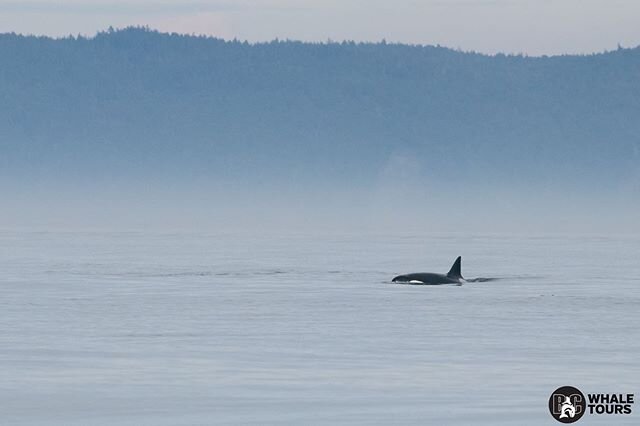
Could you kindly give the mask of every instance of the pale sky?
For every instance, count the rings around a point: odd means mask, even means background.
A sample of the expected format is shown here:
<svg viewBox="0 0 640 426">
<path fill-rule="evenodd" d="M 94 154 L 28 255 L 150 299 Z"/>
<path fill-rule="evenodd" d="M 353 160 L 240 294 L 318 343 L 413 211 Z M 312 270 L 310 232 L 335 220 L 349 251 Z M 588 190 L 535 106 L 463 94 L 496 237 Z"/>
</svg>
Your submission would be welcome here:
<svg viewBox="0 0 640 426">
<path fill-rule="evenodd" d="M 328 0 L 0 0 L 0 31 L 57 36 L 72 34 L 92 35 L 111 26 L 116 28 L 134 25 L 144 25 L 163 31 L 201 34 L 252 41 L 264 41 L 276 38 L 314 41 L 341 40 L 402 42 L 420 44 L 438 44 L 450 47 L 489 53 L 503 52 L 535 55 L 569 53 L 589 53 L 615 49 L 618 43 L 627 48 L 640 45 L 640 0 Z"/>
</svg>

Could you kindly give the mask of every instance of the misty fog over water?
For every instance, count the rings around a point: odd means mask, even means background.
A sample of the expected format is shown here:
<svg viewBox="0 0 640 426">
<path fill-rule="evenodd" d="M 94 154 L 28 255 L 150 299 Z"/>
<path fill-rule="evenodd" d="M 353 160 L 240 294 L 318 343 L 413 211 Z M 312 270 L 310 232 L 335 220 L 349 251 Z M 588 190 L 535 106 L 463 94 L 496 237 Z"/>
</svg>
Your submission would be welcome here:
<svg viewBox="0 0 640 426">
<path fill-rule="evenodd" d="M 640 50 L 633 48 L 582 56 L 528 57 L 467 53 L 440 47 L 376 43 L 303 43 L 291 41 L 252 44 L 211 38 L 164 34 L 139 27 L 101 33 L 93 38 L 73 37 L 59 39 L 0 34 L 0 54 L 7 59 L 0 71 L 0 134 L 0 188 L 3 198 L 0 227 L 71 228 L 225 228 L 372 229 L 515 231 L 637 232 L 640 188 L 640 119 Z"/>
</svg>

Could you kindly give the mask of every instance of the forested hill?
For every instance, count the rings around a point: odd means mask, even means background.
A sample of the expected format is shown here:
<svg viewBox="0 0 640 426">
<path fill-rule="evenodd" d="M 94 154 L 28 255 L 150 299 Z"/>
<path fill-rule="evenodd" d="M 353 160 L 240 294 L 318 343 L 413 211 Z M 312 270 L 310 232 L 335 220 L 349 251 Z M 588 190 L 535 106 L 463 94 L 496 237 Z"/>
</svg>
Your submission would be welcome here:
<svg viewBox="0 0 640 426">
<path fill-rule="evenodd" d="M 619 182 L 635 178 L 640 158 L 640 48 L 626 49 L 586 56 L 528 57 L 466 53 L 440 47 L 377 43 L 306 43 L 282 40 L 259 44 L 156 32 L 146 29 L 134 28 L 101 33 L 92 38 L 74 37 L 59 39 L 5 34 L 0 36 L 0 163 L 2 176 L 39 176 L 53 179 L 57 176 L 199 176 L 221 181 L 238 179 L 319 181 L 329 184 L 335 181 L 366 185 L 385 173 L 411 169 L 418 178 L 496 182 L 545 182 L 550 185 L 566 183 Z"/>
</svg>

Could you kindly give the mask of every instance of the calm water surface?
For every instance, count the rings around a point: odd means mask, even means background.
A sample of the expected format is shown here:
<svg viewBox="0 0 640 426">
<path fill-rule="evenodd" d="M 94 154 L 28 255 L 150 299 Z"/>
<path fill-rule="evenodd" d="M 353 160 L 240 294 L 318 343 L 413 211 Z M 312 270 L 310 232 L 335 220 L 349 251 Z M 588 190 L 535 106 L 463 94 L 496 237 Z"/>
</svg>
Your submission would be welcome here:
<svg viewBox="0 0 640 426">
<path fill-rule="evenodd" d="M 555 424 L 546 407 L 550 393 L 561 385 L 573 385 L 585 392 L 640 392 L 640 237 L 535 237 L 440 235 L 403 236 L 321 235 L 264 236 L 179 233 L 44 233 L 0 232 L 0 424 L 22 425 L 359 424 L 513 424 L 526 425 Z M 390 284 L 390 278 L 401 273 L 424 271 L 446 272 L 457 255 L 463 255 L 462 273 L 466 277 L 497 277 L 501 280 L 454 286 L 414 286 Z M 584 416 L 579 424 L 640 424 L 640 404 L 631 416 L 608 417 Z"/>
</svg>

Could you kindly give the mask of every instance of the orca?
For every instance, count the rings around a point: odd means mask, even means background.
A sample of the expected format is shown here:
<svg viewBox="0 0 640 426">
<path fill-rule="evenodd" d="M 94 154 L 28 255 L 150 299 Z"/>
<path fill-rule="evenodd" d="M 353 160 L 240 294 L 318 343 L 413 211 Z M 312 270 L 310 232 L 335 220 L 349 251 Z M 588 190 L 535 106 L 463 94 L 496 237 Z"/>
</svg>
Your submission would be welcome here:
<svg viewBox="0 0 640 426">
<path fill-rule="evenodd" d="M 392 282 L 397 283 L 402 283 L 422 285 L 460 284 L 461 284 L 465 281 L 461 274 L 461 255 L 455 261 L 449 272 L 446 275 L 434 273 L 413 273 L 404 275 L 400 275 L 393 278 Z"/>
</svg>

